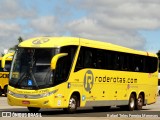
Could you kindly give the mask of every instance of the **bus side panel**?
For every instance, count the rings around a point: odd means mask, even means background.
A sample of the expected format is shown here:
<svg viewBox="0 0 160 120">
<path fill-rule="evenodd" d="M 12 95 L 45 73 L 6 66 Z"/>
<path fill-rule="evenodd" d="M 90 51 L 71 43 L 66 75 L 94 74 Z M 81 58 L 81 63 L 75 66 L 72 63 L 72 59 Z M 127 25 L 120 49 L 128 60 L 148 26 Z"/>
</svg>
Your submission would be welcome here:
<svg viewBox="0 0 160 120">
<path fill-rule="evenodd" d="M 144 98 L 147 103 L 148 104 L 153 103 L 157 100 L 155 99 L 156 89 L 156 78 L 156 74 L 151 77 L 150 77 L 148 73 L 142 73 L 123 71 L 113 71 L 105 70 L 87 69 L 83 69 L 72 74 L 72 81 L 78 81 L 74 83 L 74 86 L 80 86 L 80 90 L 82 88 L 81 92 L 82 98 L 81 105 L 90 106 L 98 106 L 103 105 L 101 106 L 114 105 L 127 105 L 129 100 L 130 95 L 134 92 L 136 95 L 136 99 L 140 93 L 144 93 Z M 78 84 L 79 82 L 83 84 L 79 85 Z M 150 81 L 154 81 L 151 84 Z"/>
<path fill-rule="evenodd" d="M 7 85 L 8 85 L 8 80 L 9 72 L 0 72 L 0 83 L 1 89 L 4 89 L 4 86 Z"/>
</svg>

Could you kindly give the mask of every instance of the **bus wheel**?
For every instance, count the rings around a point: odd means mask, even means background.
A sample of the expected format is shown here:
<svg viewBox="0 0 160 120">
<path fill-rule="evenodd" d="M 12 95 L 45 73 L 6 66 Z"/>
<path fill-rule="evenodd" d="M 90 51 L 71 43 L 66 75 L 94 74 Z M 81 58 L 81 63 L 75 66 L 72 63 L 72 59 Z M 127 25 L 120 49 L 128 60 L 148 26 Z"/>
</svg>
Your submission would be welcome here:
<svg viewBox="0 0 160 120">
<path fill-rule="evenodd" d="M 7 96 L 7 86 L 5 86 L 4 89 L 4 94 L 6 98 Z"/>
<path fill-rule="evenodd" d="M 140 95 L 139 96 L 136 102 L 136 108 L 137 110 L 141 110 L 143 105 L 143 100 L 144 102 L 143 97 L 144 96 Z"/>
<path fill-rule="evenodd" d="M 39 112 L 40 108 L 34 107 L 28 107 L 29 112 L 34 113 L 35 113 Z"/>
<path fill-rule="evenodd" d="M 64 111 L 71 114 L 71 113 L 75 113 L 77 109 L 78 103 L 79 103 L 77 97 L 74 95 L 72 95 L 69 101 L 69 103 L 68 108 L 64 108 Z"/>
<path fill-rule="evenodd" d="M 135 98 L 134 94 L 131 94 L 129 101 L 128 107 L 129 111 L 133 111 L 135 108 Z"/>
</svg>

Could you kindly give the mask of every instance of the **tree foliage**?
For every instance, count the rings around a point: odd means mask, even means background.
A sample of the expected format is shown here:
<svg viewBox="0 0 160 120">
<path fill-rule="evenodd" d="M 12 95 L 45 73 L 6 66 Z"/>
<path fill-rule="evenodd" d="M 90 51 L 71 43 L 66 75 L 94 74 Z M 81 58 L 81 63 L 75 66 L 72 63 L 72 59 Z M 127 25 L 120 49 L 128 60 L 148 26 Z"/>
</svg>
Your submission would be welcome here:
<svg viewBox="0 0 160 120">
<path fill-rule="evenodd" d="M 160 61 L 160 49 L 157 53 L 158 58 Z"/>
<path fill-rule="evenodd" d="M 23 40 L 21 36 L 18 38 L 19 43 L 23 42 Z"/>
<path fill-rule="evenodd" d="M 15 51 L 18 46 L 19 43 L 23 42 L 23 40 L 21 36 L 16 40 L 18 40 L 18 44 L 15 45 L 8 50 L 10 51 Z"/>
<path fill-rule="evenodd" d="M 21 36 L 16 40 L 18 40 L 18 44 L 17 44 L 12 47 L 8 49 L 8 52 L 11 52 L 16 50 L 18 46 L 19 43 L 23 42 L 23 38 Z M 4 53 L 1 53 L 1 56 L 4 56 Z"/>
</svg>

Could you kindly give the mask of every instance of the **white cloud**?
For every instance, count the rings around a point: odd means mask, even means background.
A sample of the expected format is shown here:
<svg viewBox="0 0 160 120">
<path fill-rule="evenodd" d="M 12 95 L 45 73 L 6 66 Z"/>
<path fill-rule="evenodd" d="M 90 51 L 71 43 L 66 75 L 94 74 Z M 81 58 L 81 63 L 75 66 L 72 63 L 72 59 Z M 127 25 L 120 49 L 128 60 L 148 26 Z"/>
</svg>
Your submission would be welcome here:
<svg viewBox="0 0 160 120">
<path fill-rule="evenodd" d="M 8 48 L 12 47 L 18 43 L 18 40 L 17 40 L 19 36 L 25 36 L 24 34 L 24 30 L 28 29 L 28 27 L 23 28 L 25 27 L 21 24 L 23 24 L 21 20 L 29 20 L 36 16 L 35 15 L 35 14 L 37 11 L 30 7 L 29 8 L 24 4 L 22 0 L 0 0 L 0 46 L 0 53 L 2 53 L 4 49 L 10 49 Z"/>
<path fill-rule="evenodd" d="M 60 24 L 60 23 L 57 18 L 56 18 L 53 16 L 44 16 L 42 17 L 38 17 L 31 20 L 28 25 L 30 27 L 31 31 L 28 35 L 29 37 L 42 36 L 56 36 L 63 35 L 64 31 L 65 32 L 63 24 Z"/>
<path fill-rule="evenodd" d="M 51 33 L 56 31 L 57 24 L 58 24 L 54 16 L 45 16 L 37 18 L 31 20 L 30 27 L 36 31 L 38 32 L 45 33 Z"/>
<path fill-rule="evenodd" d="M 78 8 L 88 12 L 87 17 L 72 21 L 71 22 L 68 26 L 72 34 L 72 35 L 76 35 L 88 38 L 114 43 L 125 46 L 143 50 L 145 47 L 146 41 L 138 33 L 139 30 L 152 30 L 160 28 L 160 1 L 158 0 L 105 0 L 100 0 L 92 2 L 91 0 L 82 0 L 74 1 L 70 0 L 68 1 L 73 4 Z"/>
<path fill-rule="evenodd" d="M 3 52 L 4 49 L 9 49 L 9 48 L 14 46 L 14 45 L 18 43 L 17 38 L 18 40 L 18 38 L 21 34 L 21 27 L 19 25 L 12 23 L 9 24 L 9 23 L 0 22 L 0 43 L 1 47 L 0 48 L 0 52 Z"/>
<path fill-rule="evenodd" d="M 19 25 L 17 24 L 12 23 L 8 23 L 0 22 L 0 35 L 3 36 L 8 36 L 10 34 L 20 32 L 21 29 Z"/>
<path fill-rule="evenodd" d="M 89 38 L 95 40 L 97 40 L 109 42 L 116 44 L 121 45 L 128 47 L 140 49 L 144 44 L 145 42 L 145 40 L 139 36 L 137 34 L 135 31 L 118 30 L 111 28 L 106 28 L 105 26 L 101 26 L 99 23 L 92 19 L 86 18 L 85 18 L 78 20 L 76 22 L 76 20 L 70 23 L 68 27 L 72 34 L 73 35 L 80 37 Z"/>
<path fill-rule="evenodd" d="M 61 2 L 56 6 L 55 4 L 53 8 L 49 8 L 48 12 L 45 16 L 41 14 L 42 9 L 47 9 L 47 6 L 38 7 L 43 4 L 32 2 L 27 2 L 27 6 L 22 0 L 0 0 L 0 37 L 1 45 L 5 48 L 10 45 L 10 46 L 16 43 L 19 36 L 22 36 L 22 38 L 27 39 L 31 37 L 40 36 L 59 36 L 68 34 L 72 36 L 81 37 L 97 40 L 109 42 L 128 47 L 139 49 L 145 49 L 146 42 L 137 31 L 142 30 L 152 30 L 160 28 L 160 0 L 98 0 L 94 1 L 88 0 L 69 0 L 65 1 L 65 7 Z M 81 15 L 78 14 L 82 11 Z M 45 2 L 51 2 L 50 0 Z M 2 46 L 0 49 L 0 51 L 2 50 Z M 22 23 L 25 21 L 25 24 Z"/>
<path fill-rule="evenodd" d="M 13 19 L 22 18 L 26 18 L 26 19 L 34 17 L 36 13 L 36 9 L 32 6 L 33 8 L 30 7 L 29 9 L 24 5 L 22 0 L 0 0 L 0 17 L 1 21 L 3 19 Z"/>
</svg>

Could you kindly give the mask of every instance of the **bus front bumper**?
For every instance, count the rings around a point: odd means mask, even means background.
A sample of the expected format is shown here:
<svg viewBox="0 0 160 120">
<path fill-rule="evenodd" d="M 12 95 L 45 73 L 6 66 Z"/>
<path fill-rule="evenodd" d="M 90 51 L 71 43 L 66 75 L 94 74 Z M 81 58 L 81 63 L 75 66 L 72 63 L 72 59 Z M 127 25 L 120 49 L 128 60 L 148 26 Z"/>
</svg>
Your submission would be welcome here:
<svg viewBox="0 0 160 120">
<path fill-rule="evenodd" d="M 21 106 L 32 107 L 47 108 L 54 108 L 55 106 L 55 104 L 54 95 L 46 96 L 47 97 L 35 98 L 29 98 L 28 95 L 24 95 L 24 97 L 19 97 L 9 94 L 7 96 L 8 104 L 12 106 Z"/>
</svg>

